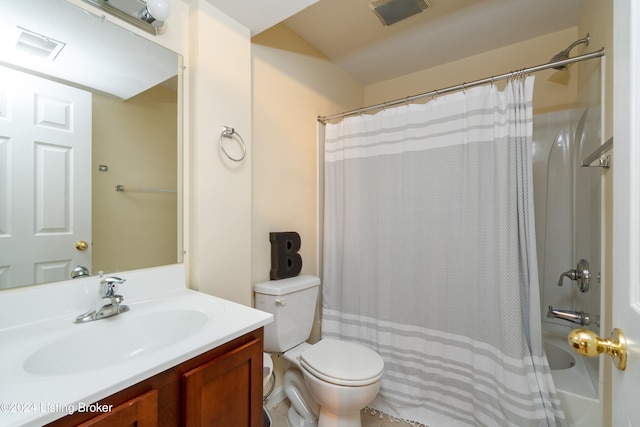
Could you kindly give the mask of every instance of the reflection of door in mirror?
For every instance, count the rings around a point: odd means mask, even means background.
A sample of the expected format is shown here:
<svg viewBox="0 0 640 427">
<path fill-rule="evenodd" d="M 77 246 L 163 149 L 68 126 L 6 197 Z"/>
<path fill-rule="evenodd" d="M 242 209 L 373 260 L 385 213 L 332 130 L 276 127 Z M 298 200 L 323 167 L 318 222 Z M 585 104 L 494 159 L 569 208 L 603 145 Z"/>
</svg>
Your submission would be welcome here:
<svg viewBox="0 0 640 427">
<path fill-rule="evenodd" d="M 91 242 L 91 93 L 0 66 L 0 288 L 68 279 L 74 266 L 79 264 L 91 269 L 91 248 L 73 250 L 77 241 Z"/>
</svg>

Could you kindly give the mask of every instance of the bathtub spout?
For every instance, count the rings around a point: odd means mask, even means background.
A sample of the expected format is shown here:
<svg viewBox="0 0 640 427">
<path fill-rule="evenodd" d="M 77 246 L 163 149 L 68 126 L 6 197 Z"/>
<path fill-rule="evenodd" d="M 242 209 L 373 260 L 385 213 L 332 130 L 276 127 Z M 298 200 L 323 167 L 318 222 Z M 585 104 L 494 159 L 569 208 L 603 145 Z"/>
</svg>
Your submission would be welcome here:
<svg viewBox="0 0 640 427">
<path fill-rule="evenodd" d="M 565 310 L 554 309 L 552 306 L 550 306 L 546 317 L 553 319 L 555 318 L 560 319 L 583 326 L 590 324 L 591 316 L 587 313 L 581 311 Z"/>
</svg>

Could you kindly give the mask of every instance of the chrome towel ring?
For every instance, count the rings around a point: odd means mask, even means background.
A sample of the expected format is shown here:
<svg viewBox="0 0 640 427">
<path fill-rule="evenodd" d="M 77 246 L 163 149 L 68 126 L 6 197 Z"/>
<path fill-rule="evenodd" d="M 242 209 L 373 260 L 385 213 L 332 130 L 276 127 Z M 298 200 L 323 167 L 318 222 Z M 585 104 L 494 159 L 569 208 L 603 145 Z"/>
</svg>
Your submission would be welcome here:
<svg viewBox="0 0 640 427">
<path fill-rule="evenodd" d="M 219 144 L 221 149 L 227 158 L 235 162 L 240 162 L 245 158 L 246 154 L 246 146 L 244 141 L 242 137 L 232 127 L 224 126 L 219 138 Z M 231 139 L 235 135 L 237 135 L 239 144 L 242 150 L 242 155 L 239 157 L 234 157 L 229 154 L 224 147 L 223 138 Z"/>
</svg>

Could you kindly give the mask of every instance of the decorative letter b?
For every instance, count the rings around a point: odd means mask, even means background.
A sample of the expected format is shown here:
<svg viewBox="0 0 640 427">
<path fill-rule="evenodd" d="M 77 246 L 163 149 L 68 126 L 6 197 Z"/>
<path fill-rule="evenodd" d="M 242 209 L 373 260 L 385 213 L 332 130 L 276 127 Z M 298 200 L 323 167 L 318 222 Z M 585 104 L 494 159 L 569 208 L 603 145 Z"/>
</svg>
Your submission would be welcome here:
<svg viewBox="0 0 640 427">
<path fill-rule="evenodd" d="M 297 276 L 300 272 L 302 267 L 302 259 L 298 252 L 301 246 L 301 240 L 300 235 L 296 232 L 270 232 L 269 237 L 271 244 L 271 262 L 270 279 L 274 280 L 293 277 Z"/>
</svg>

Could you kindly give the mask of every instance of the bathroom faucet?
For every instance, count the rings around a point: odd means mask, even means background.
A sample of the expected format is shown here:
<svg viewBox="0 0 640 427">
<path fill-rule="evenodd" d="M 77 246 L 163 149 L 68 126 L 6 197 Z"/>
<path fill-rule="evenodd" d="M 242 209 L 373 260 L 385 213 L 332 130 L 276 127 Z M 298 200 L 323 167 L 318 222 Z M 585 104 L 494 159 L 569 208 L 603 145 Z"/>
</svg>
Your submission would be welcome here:
<svg viewBox="0 0 640 427">
<path fill-rule="evenodd" d="M 555 318 L 565 320 L 572 323 L 578 324 L 582 326 L 589 325 L 592 317 L 590 314 L 580 311 L 554 309 L 551 305 L 548 309 L 547 317 L 553 319 Z"/>
<path fill-rule="evenodd" d="M 116 277 L 108 277 L 101 280 L 99 287 L 99 299 L 94 310 L 92 309 L 76 318 L 74 323 L 83 323 L 114 316 L 129 310 L 128 306 L 121 304 L 124 300 L 123 296 L 116 294 L 118 285 L 122 284 L 127 280 Z"/>
</svg>

